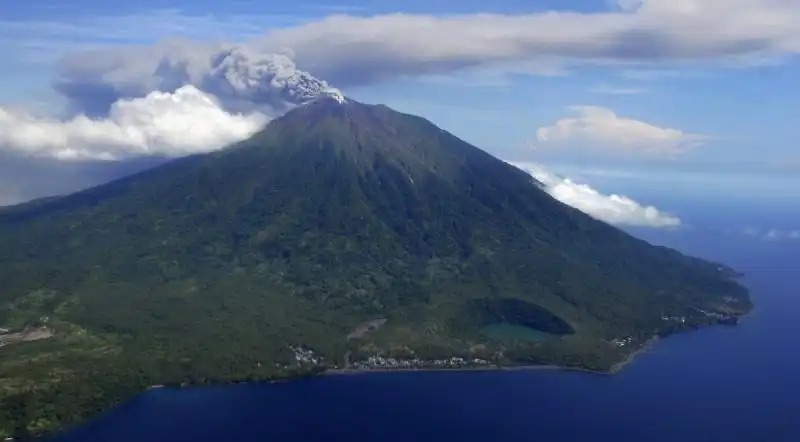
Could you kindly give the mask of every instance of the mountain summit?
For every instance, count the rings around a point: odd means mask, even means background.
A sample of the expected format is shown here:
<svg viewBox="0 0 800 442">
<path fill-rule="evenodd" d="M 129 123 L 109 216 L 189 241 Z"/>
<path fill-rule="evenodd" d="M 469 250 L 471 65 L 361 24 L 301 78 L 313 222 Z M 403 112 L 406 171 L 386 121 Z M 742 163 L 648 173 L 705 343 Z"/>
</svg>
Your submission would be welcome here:
<svg viewBox="0 0 800 442">
<path fill-rule="evenodd" d="M 726 267 L 646 243 L 553 199 L 526 173 L 469 144 L 420 117 L 400 113 L 381 105 L 368 105 L 331 93 L 293 109 L 250 138 L 218 152 L 180 159 L 154 169 L 69 196 L 17 207 L 0 213 L 0 326 L 16 336 L 1 351 L 0 431 L 17 434 L 69 423 L 152 384 L 178 384 L 272 378 L 332 367 L 501 365 L 522 363 L 555 364 L 607 370 L 656 335 L 732 319 L 751 308 L 747 291 L 731 279 L 733 272 Z"/>
</svg>

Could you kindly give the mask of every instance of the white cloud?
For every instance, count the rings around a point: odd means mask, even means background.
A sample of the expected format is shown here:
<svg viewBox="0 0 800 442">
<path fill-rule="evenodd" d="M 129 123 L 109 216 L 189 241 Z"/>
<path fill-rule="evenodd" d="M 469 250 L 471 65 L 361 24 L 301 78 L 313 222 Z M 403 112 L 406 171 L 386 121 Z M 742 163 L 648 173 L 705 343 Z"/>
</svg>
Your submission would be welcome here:
<svg viewBox="0 0 800 442">
<path fill-rule="evenodd" d="M 682 153 L 688 149 L 702 145 L 707 136 L 687 133 L 677 129 L 659 127 L 642 121 L 618 116 L 610 109 L 594 106 L 575 106 L 570 109 L 578 115 L 574 117 L 565 117 L 548 126 L 540 127 L 535 134 L 540 145 L 579 143 L 590 143 L 590 147 L 612 148 L 632 152 L 665 153 Z"/>
<path fill-rule="evenodd" d="M 648 89 L 640 87 L 618 87 L 606 85 L 599 85 L 591 89 L 591 92 L 600 94 L 615 95 L 636 95 L 648 93 L 649 91 Z"/>
<path fill-rule="evenodd" d="M 749 227 L 742 230 L 745 235 L 764 240 L 770 241 L 793 240 L 800 240 L 800 230 L 762 229 Z"/>
<path fill-rule="evenodd" d="M 529 173 L 544 185 L 545 190 L 556 199 L 564 203 L 582 211 L 595 218 L 614 225 L 656 228 L 675 228 L 681 226 L 681 220 L 677 217 L 662 211 L 653 206 L 649 206 L 639 203 L 628 197 L 614 194 L 606 195 L 599 192 L 588 185 L 576 183 L 569 179 L 557 175 L 536 164 L 530 163 L 510 163 Z"/>
<path fill-rule="evenodd" d="M 692 69 L 694 70 L 682 69 L 624 69 L 617 72 L 618 75 L 624 79 L 641 82 L 652 82 L 664 80 L 673 80 L 678 79 L 682 80 L 689 79 L 697 79 L 708 78 L 710 73 L 702 70 Z"/>
<path fill-rule="evenodd" d="M 252 134 L 265 124 L 267 118 L 260 114 L 231 114 L 221 108 L 213 98 L 191 86 L 184 86 L 171 93 L 153 92 L 142 98 L 116 101 L 106 118 L 96 119 L 80 116 L 65 121 L 49 118 L 42 118 L 17 110 L 0 108 L 0 145 L 4 149 L 35 156 L 71 160 L 103 159 L 108 160 L 154 155 L 177 156 L 214 150 Z"/>
<path fill-rule="evenodd" d="M 783 231 L 774 229 L 771 229 L 765 233 L 765 238 L 769 240 L 775 240 L 786 239 L 795 240 L 800 239 L 800 230 Z"/>
</svg>

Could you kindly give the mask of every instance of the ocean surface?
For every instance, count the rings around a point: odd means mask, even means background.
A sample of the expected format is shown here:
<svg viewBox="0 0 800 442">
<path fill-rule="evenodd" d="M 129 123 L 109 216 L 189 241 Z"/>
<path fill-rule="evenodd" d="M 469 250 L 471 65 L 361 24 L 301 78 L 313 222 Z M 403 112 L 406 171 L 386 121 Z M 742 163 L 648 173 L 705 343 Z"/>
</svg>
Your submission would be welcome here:
<svg viewBox="0 0 800 442">
<path fill-rule="evenodd" d="M 800 228 L 800 212 L 777 206 L 727 205 L 706 201 L 673 205 L 689 227 L 676 232 L 635 232 L 649 240 L 702 256 L 721 260 L 746 273 L 744 281 L 751 289 L 757 309 L 737 327 L 715 327 L 664 339 L 615 376 L 551 370 L 464 372 L 383 373 L 333 376 L 273 385 L 246 385 L 149 392 L 58 438 L 58 442 L 303 441 L 463 441 L 560 441 L 698 442 L 703 441 L 750 442 L 800 442 L 800 240 L 787 238 L 769 240 L 759 236 L 771 229 L 787 231 Z"/>
</svg>

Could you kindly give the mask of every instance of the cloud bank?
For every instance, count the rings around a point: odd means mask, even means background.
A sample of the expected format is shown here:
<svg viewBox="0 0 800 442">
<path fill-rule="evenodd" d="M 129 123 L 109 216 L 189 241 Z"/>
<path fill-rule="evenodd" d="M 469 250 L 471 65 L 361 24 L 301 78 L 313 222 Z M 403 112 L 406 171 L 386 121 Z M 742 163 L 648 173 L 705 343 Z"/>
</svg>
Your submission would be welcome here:
<svg viewBox="0 0 800 442">
<path fill-rule="evenodd" d="M 262 35 L 237 43 L 200 43 L 183 40 L 168 40 L 152 46 L 120 46 L 67 56 L 60 65 L 56 88 L 72 100 L 76 111 L 92 114 L 105 110 L 118 98 L 142 97 L 153 91 L 171 92 L 181 85 L 192 85 L 219 98 L 227 109 L 241 110 L 254 106 L 280 110 L 301 101 L 328 85 L 320 77 L 341 87 L 361 85 L 390 78 L 449 74 L 462 69 L 504 69 L 552 72 L 557 65 L 621 63 L 630 66 L 708 61 L 725 61 L 793 55 L 800 53 L 800 11 L 795 0 L 619 0 L 615 10 L 588 13 L 551 11 L 520 15 L 472 14 L 441 16 L 402 13 L 367 16 L 339 14 L 297 25 L 268 29 Z"/>
<path fill-rule="evenodd" d="M 681 220 L 677 217 L 662 211 L 652 206 L 644 205 L 624 196 L 614 194 L 608 195 L 603 194 L 585 184 L 579 184 L 567 178 L 561 177 L 536 164 L 530 163 L 510 163 L 527 172 L 543 184 L 546 191 L 556 199 L 593 217 L 611 224 L 621 226 L 660 228 L 675 228 L 681 226 Z"/>
<path fill-rule="evenodd" d="M 678 154 L 703 144 L 707 137 L 703 135 L 687 133 L 677 129 L 659 127 L 642 121 L 618 116 L 611 109 L 594 106 L 574 106 L 570 108 L 577 116 L 563 118 L 550 125 L 539 128 L 536 133 L 538 146 L 567 146 L 582 142 L 585 146 L 615 149 L 622 151 L 667 154 Z"/>
<path fill-rule="evenodd" d="M 691 61 L 800 53 L 800 10 L 794 0 L 640 0 L 636 1 L 619 1 L 616 10 L 597 13 L 560 12 L 555 11 L 518 15 L 476 14 L 439 17 L 426 15 L 396 14 L 369 17 L 335 16 L 301 26 L 273 31 L 264 36 L 260 43 L 268 46 L 293 48 L 301 62 L 314 72 L 339 82 L 345 81 L 348 69 L 362 72 L 352 81 L 362 81 L 389 76 L 439 72 L 464 67 L 479 67 L 501 63 L 558 58 L 566 62 L 583 61 L 598 63 L 620 62 L 631 63 L 669 61 Z"/>
</svg>

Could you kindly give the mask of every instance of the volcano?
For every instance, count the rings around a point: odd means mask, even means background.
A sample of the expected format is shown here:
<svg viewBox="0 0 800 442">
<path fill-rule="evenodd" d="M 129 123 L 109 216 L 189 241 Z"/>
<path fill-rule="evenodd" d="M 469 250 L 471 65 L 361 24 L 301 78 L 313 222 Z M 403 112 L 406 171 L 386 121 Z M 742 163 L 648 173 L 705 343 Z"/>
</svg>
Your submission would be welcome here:
<svg viewBox="0 0 800 442">
<path fill-rule="evenodd" d="M 213 153 L 183 158 L 129 177 L 71 195 L 21 205 L 0 211 L 0 327 L 19 334 L 48 331 L 53 335 L 34 341 L 10 342 L 1 350 L 0 434 L 17 434 L 69 424 L 155 384 L 185 384 L 268 379 L 333 368 L 365 367 L 371 355 L 404 364 L 553 364 L 607 371 L 652 337 L 729 318 L 751 310 L 750 298 L 729 267 L 650 244 L 555 200 L 529 175 L 422 118 L 328 93 L 275 119 L 250 138 Z"/>
</svg>

